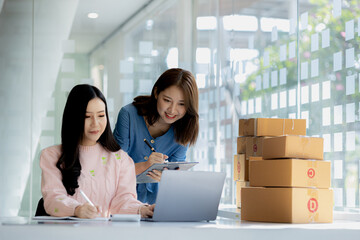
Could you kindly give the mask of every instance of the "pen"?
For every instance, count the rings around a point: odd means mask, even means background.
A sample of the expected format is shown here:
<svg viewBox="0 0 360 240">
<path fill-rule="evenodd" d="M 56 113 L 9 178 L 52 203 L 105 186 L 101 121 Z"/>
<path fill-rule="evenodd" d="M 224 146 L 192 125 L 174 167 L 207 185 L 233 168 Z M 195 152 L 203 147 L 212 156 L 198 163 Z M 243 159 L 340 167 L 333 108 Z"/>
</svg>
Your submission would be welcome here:
<svg viewBox="0 0 360 240">
<path fill-rule="evenodd" d="M 82 196 L 91 206 L 95 207 L 95 206 L 85 194 L 80 188 L 80 192 Z"/>
<path fill-rule="evenodd" d="M 145 139 L 144 140 L 144 141 L 154 153 L 155 152 L 157 151 L 154 149 L 155 148 L 151 146 L 149 142 Z"/>
<path fill-rule="evenodd" d="M 144 141 L 149 148 L 154 152 L 156 152 L 156 149 L 155 151 L 154 147 L 151 146 L 149 142 L 145 139 L 144 140 Z M 166 162 L 168 162 L 168 160 L 163 161 Z"/>
</svg>

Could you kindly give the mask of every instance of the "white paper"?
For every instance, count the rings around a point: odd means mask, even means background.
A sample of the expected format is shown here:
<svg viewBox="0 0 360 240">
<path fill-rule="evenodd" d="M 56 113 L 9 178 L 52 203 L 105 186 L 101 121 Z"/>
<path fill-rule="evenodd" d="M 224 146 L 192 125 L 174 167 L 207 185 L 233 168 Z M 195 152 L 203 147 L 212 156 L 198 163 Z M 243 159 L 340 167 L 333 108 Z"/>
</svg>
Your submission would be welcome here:
<svg viewBox="0 0 360 240">
<path fill-rule="evenodd" d="M 248 102 L 248 114 L 253 114 L 254 112 L 254 99 L 249 99 Z"/>
<path fill-rule="evenodd" d="M 351 132 L 346 132 L 346 151 L 355 151 L 355 131 L 349 131 Z"/>
<path fill-rule="evenodd" d="M 62 49 L 63 53 L 74 53 L 75 51 L 75 40 L 63 40 L 62 43 Z"/>
<path fill-rule="evenodd" d="M 323 134 L 324 144 L 324 152 L 331 152 L 331 135 L 329 134 Z"/>
<path fill-rule="evenodd" d="M 287 102 L 287 93 L 286 91 L 282 91 L 281 93 L 280 91 L 280 100 L 279 105 L 280 103 L 280 108 L 286 108 Z"/>
<path fill-rule="evenodd" d="M 346 41 L 350 40 L 354 38 L 354 20 L 350 20 L 345 23 L 345 39 Z"/>
<path fill-rule="evenodd" d="M 272 29 L 271 40 L 273 42 L 278 40 L 278 31 L 276 26 L 275 25 Z"/>
<path fill-rule="evenodd" d="M 139 44 L 139 54 L 142 55 L 151 55 L 153 48 L 153 42 L 149 41 L 140 41 Z"/>
<path fill-rule="evenodd" d="M 296 43 L 297 42 L 293 41 L 289 43 L 289 59 L 291 59 L 295 58 L 296 54 L 296 48 L 295 50 Z"/>
<path fill-rule="evenodd" d="M 355 76 L 357 75 L 351 75 L 346 77 L 346 95 L 350 95 L 355 93 Z"/>
<path fill-rule="evenodd" d="M 346 68 L 354 67 L 355 59 L 355 55 L 354 48 L 349 48 L 351 49 L 346 49 L 345 56 L 346 60 L 345 62 Z"/>
<path fill-rule="evenodd" d="M 248 48 L 250 49 L 254 49 L 254 36 L 250 36 L 248 39 Z"/>
<path fill-rule="evenodd" d="M 326 29 L 322 31 L 322 48 L 326 48 L 330 46 L 330 30 L 328 29 Z"/>
<path fill-rule="evenodd" d="M 305 104 L 309 103 L 309 88 L 308 86 L 304 86 L 302 87 L 301 88 L 301 104 Z"/>
<path fill-rule="evenodd" d="M 121 59 L 120 64 L 119 70 L 120 68 L 120 73 L 127 74 L 132 74 L 134 71 L 134 63 L 135 62 L 126 60 L 122 60 Z"/>
<path fill-rule="evenodd" d="M 261 97 L 257 97 L 255 101 L 256 108 L 255 106 L 256 109 L 255 110 L 256 113 L 261 113 L 262 109 L 262 101 Z"/>
<path fill-rule="evenodd" d="M 322 109 L 322 125 L 325 126 L 330 126 L 331 116 L 330 107 L 326 107 Z"/>
<path fill-rule="evenodd" d="M 289 90 L 289 107 L 295 106 L 296 104 L 296 89 L 293 89 Z"/>
<path fill-rule="evenodd" d="M 308 12 L 305 12 L 301 14 L 301 30 L 303 30 L 307 29 L 308 25 Z"/>
<path fill-rule="evenodd" d="M 313 52 L 319 50 L 319 34 L 317 33 L 313 34 L 311 36 L 311 52 Z"/>
<path fill-rule="evenodd" d="M 314 77 L 318 77 L 319 75 L 319 59 L 315 59 L 311 61 L 311 75 L 312 79 Z"/>
<path fill-rule="evenodd" d="M 139 82 L 139 93 L 141 93 L 150 94 L 153 86 L 153 81 L 149 79 L 141 79 Z"/>
<path fill-rule="evenodd" d="M 331 97 L 331 87 L 330 83 L 331 85 L 330 81 L 325 81 L 327 82 L 323 82 L 322 91 L 322 98 L 323 100 L 330 99 Z"/>
<path fill-rule="evenodd" d="M 309 111 L 305 111 L 301 112 L 301 119 L 305 119 L 306 121 L 306 128 L 309 128 Z"/>
<path fill-rule="evenodd" d="M 343 0 L 333 0 L 333 17 L 336 18 L 340 16 L 341 16 L 342 7 L 341 2 Z"/>
<path fill-rule="evenodd" d="M 342 69 L 342 51 L 340 51 L 333 54 L 333 71 L 338 71 Z"/>
<path fill-rule="evenodd" d="M 70 91 L 75 85 L 75 80 L 70 78 L 62 78 L 61 81 L 61 90 L 65 92 L 70 92 Z"/>
<path fill-rule="evenodd" d="M 279 60 L 281 61 L 285 61 L 286 59 L 286 45 L 281 45 L 280 48 L 280 55 Z"/>
<path fill-rule="evenodd" d="M 274 110 L 278 109 L 278 95 L 277 93 L 273 93 L 272 95 L 271 93 L 271 109 Z"/>
<path fill-rule="evenodd" d="M 296 19 L 295 18 L 291 18 L 290 21 L 290 27 L 289 34 L 291 35 L 295 33 L 296 31 Z"/>
<path fill-rule="evenodd" d="M 269 88 L 269 72 L 265 72 L 263 75 L 263 89 L 265 89 Z"/>
<path fill-rule="evenodd" d="M 272 71 L 271 74 L 271 87 L 276 87 L 278 84 L 278 71 Z"/>
<path fill-rule="evenodd" d="M 311 98 L 312 102 L 316 102 L 319 101 L 320 96 L 319 95 L 319 83 L 315 83 L 317 84 L 313 84 L 311 87 Z"/>
<path fill-rule="evenodd" d="M 264 53 L 263 59 L 264 57 L 264 66 L 268 66 L 269 64 L 269 53 L 270 52 L 266 51 Z"/>
<path fill-rule="evenodd" d="M 281 68 L 280 71 L 280 85 L 283 85 L 287 83 L 287 69 L 285 68 Z"/>
<path fill-rule="evenodd" d="M 335 160 L 333 161 L 334 163 L 334 179 L 342 179 L 343 177 L 343 161 L 341 160 Z"/>
<path fill-rule="evenodd" d="M 256 91 L 258 91 L 262 89 L 262 85 L 261 87 L 262 83 L 261 80 L 261 76 L 257 76 L 256 79 Z"/>
<path fill-rule="evenodd" d="M 344 151 L 343 150 L 343 136 L 342 132 L 338 132 L 340 133 L 334 133 L 334 152 Z"/>
<path fill-rule="evenodd" d="M 75 60 L 73 59 L 63 59 L 62 61 L 61 68 L 61 72 L 74 72 L 75 70 Z"/>
<path fill-rule="evenodd" d="M 343 122 L 343 110 L 342 105 L 336 105 L 338 106 L 334 106 L 334 125 L 338 124 L 342 124 Z"/>
<path fill-rule="evenodd" d="M 346 104 L 346 123 L 351 123 L 355 122 L 355 103 L 350 103 Z"/>
<path fill-rule="evenodd" d="M 301 65 L 301 80 L 304 80 L 308 78 L 308 62 L 302 62 Z"/>
</svg>

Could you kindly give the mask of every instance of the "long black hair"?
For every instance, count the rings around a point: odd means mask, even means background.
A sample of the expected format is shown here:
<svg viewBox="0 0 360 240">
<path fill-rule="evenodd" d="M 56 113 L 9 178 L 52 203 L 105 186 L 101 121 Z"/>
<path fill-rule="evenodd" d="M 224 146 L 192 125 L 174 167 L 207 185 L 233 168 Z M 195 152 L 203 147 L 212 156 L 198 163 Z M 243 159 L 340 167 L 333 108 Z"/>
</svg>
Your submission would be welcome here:
<svg viewBox="0 0 360 240">
<path fill-rule="evenodd" d="M 69 195 L 73 195 L 75 193 L 75 189 L 79 187 L 78 182 L 78 177 L 80 176 L 81 166 L 79 159 L 79 146 L 83 138 L 86 109 L 89 101 L 95 98 L 99 98 L 104 102 L 107 121 L 106 127 L 103 133 L 97 141 L 107 150 L 113 152 L 120 150 L 120 148 L 113 136 L 110 125 L 108 115 L 107 104 L 105 98 L 99 89 L 93 86 L 86 84 L 76 85 L 70 92 L 64 109 L 62 124 L 61 135 L 62 149 L 62 153 L 56 165 L 62 174 L 62 182 Z"/>
<path fill-rule="evenodd" d="M 194 145 L 197 139 L 199 130 L 198 97 L 198 90 L 195 78 L 191 72 L 180 68 L 173 68 L 165 71 L 158 79 L 154 85 L 151 94 L 147 96 L 138 96 L 134 99 L 133 104 L 137 109 L 140 116 L 145 116 L 148 123 L 152 125 L 160 118 L 159 114 L 157 110 L 157 96 L 166 89 L 172 86 L 177 86 L 183 90 L 186 110 L 185 116 L 173 123 L 175 136 L 177 142 L 183 145 Z"/>
</svg>

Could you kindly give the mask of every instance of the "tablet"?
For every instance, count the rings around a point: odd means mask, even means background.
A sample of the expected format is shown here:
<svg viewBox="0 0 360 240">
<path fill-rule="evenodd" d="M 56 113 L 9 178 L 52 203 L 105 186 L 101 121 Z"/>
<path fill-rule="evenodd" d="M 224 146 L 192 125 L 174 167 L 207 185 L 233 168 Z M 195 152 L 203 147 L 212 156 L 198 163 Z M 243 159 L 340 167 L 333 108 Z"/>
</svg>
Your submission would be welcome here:
<svg viewBox="0 0 360 240">
<path fill-rule="evenodd" d="M 163 171 L 165 167 L 166 168 L 169 170 L 187 170 L 199 163 L 197 162 L 168 162 L 164 163 L 158 163 L 154 164 L 147 169 L 142 173 L 138 175 L 137 176 L 137 183 L 153 183 L 157 182 L 147 175 L 147 173 L 152 171 L 154 170 Z"/>
</svg>

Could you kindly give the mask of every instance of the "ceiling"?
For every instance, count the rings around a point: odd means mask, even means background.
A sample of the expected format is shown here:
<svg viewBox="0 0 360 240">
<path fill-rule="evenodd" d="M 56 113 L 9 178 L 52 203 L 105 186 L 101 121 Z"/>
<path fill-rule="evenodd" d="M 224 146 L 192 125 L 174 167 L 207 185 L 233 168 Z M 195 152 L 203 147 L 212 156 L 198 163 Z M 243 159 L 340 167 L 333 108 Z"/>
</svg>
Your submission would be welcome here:
<svg viewBox="0 0 360 240">
<path fill-rule="evenodd" d="M 75 40 L 75 51 L 78 53 L 89 53 L 116 30 L 135 15 L 155 0 L 79 0 L 74 19 L 72 25 L 69 39 Z M 271 17 L 290 18 L 296 16 L 296 12 L 289 11 L 289 9 L 296 9 L 296 0 L 240 0 L 222 0 L 217 4 L 213 1 L 204 0 L 198 2 L 199 5 L 197 14 L 204 15 L 214 14 L 219 7 L 220 15 L 240 14 L 245 15 L 250 15 L 266 17 Z M 299 0 L 299 4 L 304 9 L 312 8 L 307 0 Z M 96 19 L 91 19 L 86 16 L 91 12 L 96 12 L 100 16 Z"/>
<path fill-rule="evenodd" d="M 75 40 L 76 52 L 79 53 L 87 53 L 100 43 L 116 29 L 133 15 L 145 6 L 154 0 L 133 0 L 129 1 L 121 0 L 79 0 L 78 6 L 75 15 L 69 39 Z M 91 12 L 96 12 L 100 16 L 96 19 L 91 19 L 86 16 Z"/>
</svg>

